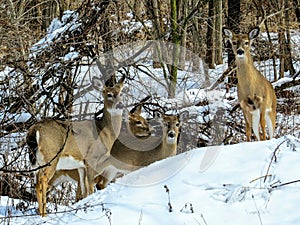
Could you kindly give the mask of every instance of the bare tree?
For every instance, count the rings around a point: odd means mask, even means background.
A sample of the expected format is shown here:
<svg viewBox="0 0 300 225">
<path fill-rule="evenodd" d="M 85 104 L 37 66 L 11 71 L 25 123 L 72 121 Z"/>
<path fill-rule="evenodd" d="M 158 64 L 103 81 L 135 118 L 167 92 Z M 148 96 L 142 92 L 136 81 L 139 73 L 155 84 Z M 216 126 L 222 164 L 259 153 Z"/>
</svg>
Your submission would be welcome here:
<svg viewBox="0 0 300 225">
<path fill-rule="evenodd" d="M 215 1 L 209 1 L 208 6 L 209 4 L 209 10 L 207 23 L 207 27 L 206 44 L 207 48 L 206 55 L 206 63 L 207 63 L 209 68 L 212 69 L 216 68 L 215 67 L 214 63 L 215 61 L 215 55 L 214 48 L 215 50 L 214 41 L 214 31 L 215 29 L 214 24 L 215 26 L 214 17 L 214 7 Z"/>
<path fill-rule="evenodd" d="M 222 38 L 222 23 L 223 19 L 222 18 L 223 13 L 222 0 L 216 0 L 215 3 L 214 11 L 215 15 L 215 20 L 214 18 L 215 26 L 214 24 L 215 31 L 214 37 L 215 45 L 214 43 L 215 49 L 215 64 L 218 65 L 222 64 L 223 62 L 222 47 L 223 43 Z"/>
<path fill-rule="evenodd" d="M 237 33 L 239 33 L 239 26 L 241 19 L 241 1 L 239 0 L 229 0 L 227 1 L 228 7 L 228 11 L 227 26 L 232 30 Z M 228 53 L 228 65 L 232 67 L 235 61 L 235 57 L 230 47 L 229 46 Z M 229 77 L 228 81 L 229 85 L 230 85 L 237 82 L 236 75 L 237 74 L 233 73 L 233 77 Z"/>
</svg>

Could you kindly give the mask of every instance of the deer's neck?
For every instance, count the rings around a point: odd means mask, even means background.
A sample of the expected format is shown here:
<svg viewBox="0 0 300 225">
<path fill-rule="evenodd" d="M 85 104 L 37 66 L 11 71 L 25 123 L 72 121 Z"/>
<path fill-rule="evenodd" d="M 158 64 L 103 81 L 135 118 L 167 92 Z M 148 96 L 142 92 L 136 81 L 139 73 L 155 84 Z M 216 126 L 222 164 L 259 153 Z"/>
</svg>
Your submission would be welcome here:
<svg viewBox="0 0 300 225">
<path fill-rule="evenodd" d="M 97 128 L 99 133 L 99 136 L 102 142 L 105 146 L 108 152 L 109 151 L 110 151 L 113 145 L 113 144 L 117 138 L 119 136 L 122 122 L 122 112 L 113 112 L 113 113 L 105 109 L 104 109 L 103 113 L 103 117 L 99 120 L 97 124 Z"/>
<path fill-rule="evenodd" d="M 111 155 L 118 160 L 126 164 L 140 167 L 141 166 L 145 166 L 162 159 L 176 154 L 177 144 L 169 144 L 163 141 L 162 137 L 150 137 L 146 139 L 133 138 L 133 140 L 127 135 L 121 134 L 116 142 L 115 142 L 111 152 Z"/>
<path fill-rule="evenodd" d="M 160 154 L 162 154 L 163 158 L 176 155 L 177 145 L 177 143 L 171 144 L 170 144 L 165 141 L 164 140 L 161 144 L 161 145 L 160 149 L 161 148 L 160 152 L 161 150 Z"/>
<path fill-rule="evenodd" d="M 238 61 L 237 59 L 237 68 L 238 88 L 238 96 L 240 100 L 247 97 L 255 95 L 255 91 L 258 84 L 257 85 L 258 80 L 257 71 L 253 64 L 253 59 L 249 56 L 248 55 L 248 59 L 244 61 Z"/>
</svg>

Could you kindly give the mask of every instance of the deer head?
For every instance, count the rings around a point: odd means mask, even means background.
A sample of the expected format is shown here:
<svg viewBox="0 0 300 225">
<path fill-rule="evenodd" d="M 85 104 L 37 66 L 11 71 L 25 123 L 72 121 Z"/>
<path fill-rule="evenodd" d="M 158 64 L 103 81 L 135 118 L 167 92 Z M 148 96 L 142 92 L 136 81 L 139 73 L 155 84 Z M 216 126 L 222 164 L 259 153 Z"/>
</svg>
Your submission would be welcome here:
<svg viewBox="0 0 300 225">
<path fill-rule="evenodd" d="M 255 28 L 251 30 L 248 34 L 237 34 L 227 28 L 223 28 L 223 33 L 226 39 L 230 41 L 231 45 L 237 61 L 248 61 L 250 57 L 251 60 L 250 52 L 250 48 L 253 41 L 259 34 L 260 30 L 259 27 L 255 27 Z"/>
<path fill-rule="evenodd" d="M 113 86 L 108 86 L 104 85 L 104 87 L 102 93 L 104 100 L 105 107 L 104 107 L 109 113 L 113 114 L 117 113 L 118 114 L 122 112 L 123 104 L 120 102 L 122 101 L 121 92 L 122 91 L 125 78 L 125 76 L 124 76 Z"/>
<path fill-rule="evenodd" d="M 131 111 L 128 116 L 128 123 L 130 131 L 135 137 L 140 138 L 146 138 L 150 136 L 153 129 L 146 119 L 145 118 L 141 116 L 142 110 L 142 105 L 140 104 Z"/>
</svg>

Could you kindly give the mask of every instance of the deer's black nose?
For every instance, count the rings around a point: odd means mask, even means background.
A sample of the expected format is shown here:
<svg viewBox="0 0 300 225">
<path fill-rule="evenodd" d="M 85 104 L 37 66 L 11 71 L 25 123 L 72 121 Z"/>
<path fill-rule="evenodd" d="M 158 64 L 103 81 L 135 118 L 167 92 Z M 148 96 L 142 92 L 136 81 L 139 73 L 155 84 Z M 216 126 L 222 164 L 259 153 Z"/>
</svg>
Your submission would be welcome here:
<svg viewBox="0 0 300 225">
<path fill-rule="evenodd" d="M 175 137 L 175 132 L 172 131 L 168 133 L 168 137 L 173 138 Z"/>
<path fill-rule="evenodd" d="M 238 55 L 243 55 L 244 54 L 244 50 L 240 49 L 238 49 L 237 52 Z"/>
</svg>

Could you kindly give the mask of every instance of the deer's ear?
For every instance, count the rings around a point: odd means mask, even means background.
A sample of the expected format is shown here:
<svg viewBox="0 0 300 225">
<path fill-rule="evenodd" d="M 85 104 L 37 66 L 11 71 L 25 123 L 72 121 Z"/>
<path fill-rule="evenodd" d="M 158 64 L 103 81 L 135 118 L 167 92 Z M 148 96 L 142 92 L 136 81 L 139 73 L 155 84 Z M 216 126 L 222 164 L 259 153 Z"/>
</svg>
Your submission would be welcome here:
<svg viewBox="0 0 300 225">
<path fill-rule="evenodd" d="M 222 30 L 223 36 L 224 34 L 225 39 L 229 40 L 233 40 L 232 39 L 234 35 L 234 32 L 229 29 L 225 27 L 223 27 Z"/>
<path fill-rule="evenodd" d="M 115 87 L 117 87 L 121 89 L 122 91 L 124 83 L 125 79 L 125 75 L 123 75 L 115 85 Z"/>
<path fill-rule="evenodd" d="M 125 79 L 125 75 L 123 75 L 119 80 L 117 84 L 122 85 L 124 84 Z"/>
<path fill-rule="evenodd" d="M 155 119 L 162 119 L 163 115 L 162 112 L 161 112 L 157 110 L 156 109 L 153 113 Z"/>
<path fill-rule="evenodd" d="M 142 109 L 142 104 L 140 104 L 136 106 L 129 112 L 132 114 L 141 115 Z"/>
<path fill-rule="evenodd" d="M 258 27 L 257 27 L 253 28 L 253 29 L 249 31 L 248 35 L 250 40 L 252 40 L 256 38 L 258 37 L 256 36 L 258 36 L 260 32 L 260 28 Z"/>
<path fill-rule="evenodd" d="M 181 122 L 184 121 L 188 120 L 189 116 L 189 112 L 188 111 L 184 111 L 180 113 L 179 118 Z"/>
<path fill-rule="evenodd" d="M 92 78 L 92 84 L 93 88 L 99 91 L 103 89 L 105 85 L 104 84 L 102 80 L 95 76 L 93 77 Z"/>
</svg>

